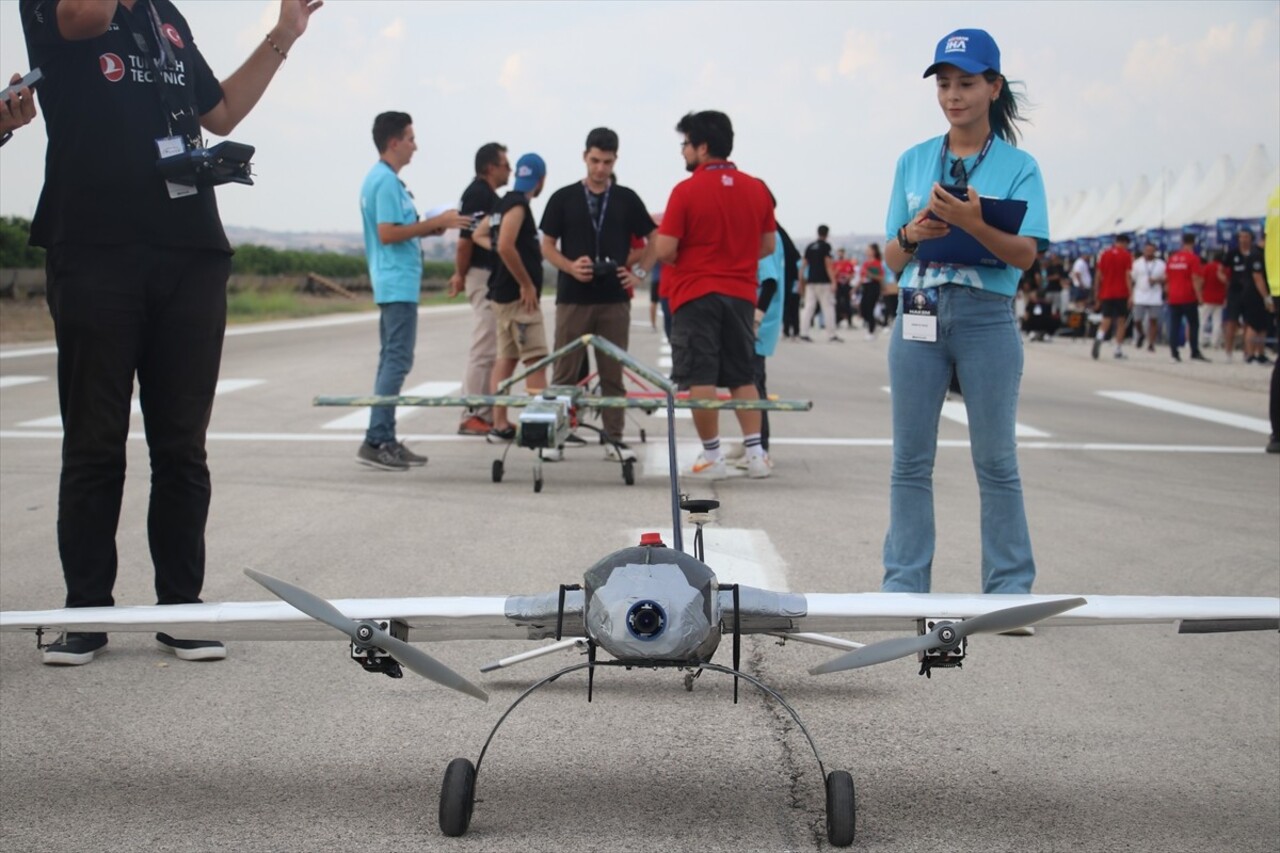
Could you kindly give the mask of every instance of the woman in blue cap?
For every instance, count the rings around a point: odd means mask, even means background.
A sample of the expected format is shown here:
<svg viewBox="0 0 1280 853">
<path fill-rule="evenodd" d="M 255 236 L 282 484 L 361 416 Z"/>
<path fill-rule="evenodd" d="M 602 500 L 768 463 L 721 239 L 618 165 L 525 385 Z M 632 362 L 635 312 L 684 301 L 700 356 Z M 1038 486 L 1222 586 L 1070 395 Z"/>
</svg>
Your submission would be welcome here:
<svg viewBox="0 0 1280 853">
<path fill-rule="evenodd" d="M 946 133 L 910 148 L 899 157 L 887 218 L 886 264 L 899 276 L 903 309 L 895 323 L 889 350 L 894 450 L 891 479 L 890 521 L 884 547 L 884 592 L 926 592 L 930 589 L 935 537 L 932 479 L 940 414 L 953 370 L 959 378 L 968 415 L 971 450 L 981 495 L 982 590 L 986 593 L 1025 593 L 1031 591 L 1035 570 L 1015 450 L 1015 416 L 1023 362 L 1022 344 L 1012 302 L 1021 273 L 1048 244 L 1048 222 L 1042 178 L 1035 159 L 1015 147 L 1023 103 L 1001 72 L 999 49 L 988 32 L 962 28 L 942 38 L 924 77 L 935 76 L 937 99 L 948 125 Z M 988 198 L 1021 200 L 1027 210 L 1016 233 L 1007 233 L 985 221 L 979 193 Z M 965 265 L 941 250 L 953 243 L 934 244 L 936 260 L 922 263 L 915 255 L 926 242 L 952 236 L 957 228 L 980 243 L 980 256 Z"/>
</svg>

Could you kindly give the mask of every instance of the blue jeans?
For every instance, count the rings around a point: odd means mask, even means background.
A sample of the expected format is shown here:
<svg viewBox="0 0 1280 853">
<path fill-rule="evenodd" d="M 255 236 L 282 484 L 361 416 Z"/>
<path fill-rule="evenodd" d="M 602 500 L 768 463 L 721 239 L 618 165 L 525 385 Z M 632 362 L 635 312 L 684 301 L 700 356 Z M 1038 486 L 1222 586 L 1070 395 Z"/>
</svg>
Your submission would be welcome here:
<svg viewBox="0 0 1280 853">
<path fill-rule="evenodd" d="M 414 302 L 391 302 L 380 304 L 381 315 L 379 328 L 381 349 L 374 390 L 375 395 L 395 396 L 401 393 L 404 380 L 412 367 L 415 348 L 419 305 Z M 376 406 L 371 408 L 370 422 L 365 441 L 373 446 L 396 441 L 395 406 Z"/>
<path fill-rule="evenodd" d="M 896 320 L 889 349 L 894 449 L 891 477 L 889 529 L 885 539 L 883 592 L 929 592 L 935 544 L 935 524 L 932 480 L 940 415 L 953 369 L 957 372 L 968 416 L 972 458 L 979 485 L 981 508 L 982 585 L 983 593 L 1029 593 L 1035 570 L 1016 457 L 1015 424 L 1018 393 L 1023 366 L 1023 349 L 1010 298 L 960 285 L 944 285 L 939 289 L 937 342 L 903 341 L 901 316 Z"/>
</svg>

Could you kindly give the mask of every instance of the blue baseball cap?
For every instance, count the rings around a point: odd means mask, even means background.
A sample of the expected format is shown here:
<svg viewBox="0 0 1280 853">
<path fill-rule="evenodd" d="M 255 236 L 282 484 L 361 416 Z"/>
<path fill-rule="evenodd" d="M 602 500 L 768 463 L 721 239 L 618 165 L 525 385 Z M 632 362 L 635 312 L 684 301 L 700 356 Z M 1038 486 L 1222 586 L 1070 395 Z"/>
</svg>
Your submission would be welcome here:
<svg viewBox="0 0 1280 853">
<path fill-rule="evenodd" d="M 926 78 L 936 73 L 941 65 L 952 65 L 969 74 L 979 74 L 989 70 L 1000 73 L 1000 51 L 994 39 L 986 31 L 979 29 L 960 29 L 949 34 L 939 41 L 936 48 L 934 61 L 922 75 Z"/>
<path fill-rule="evenodd" d="M 535 153 L 526 153 L 520 157 L 516 165 L 515 178 L 513 186 L 514 190 L 521 192 L 528 192 L 534 189 L 546 174 L 546 166 L 544 160 Z"/>
</svg>

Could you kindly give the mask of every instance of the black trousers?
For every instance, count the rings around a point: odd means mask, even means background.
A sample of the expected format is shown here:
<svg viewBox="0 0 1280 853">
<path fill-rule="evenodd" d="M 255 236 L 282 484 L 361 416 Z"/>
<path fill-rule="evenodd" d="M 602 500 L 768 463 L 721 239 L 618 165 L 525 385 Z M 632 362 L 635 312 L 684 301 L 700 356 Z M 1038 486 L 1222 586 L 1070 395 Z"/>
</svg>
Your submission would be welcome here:
<svg viewBox="0 0 1280 853">
<path fill-rule="evenodd" d="M 863 282 L 859 311 L 869 333 L 874 333 L 876 327 L 875 308 L 880 300 L 881 284 L 876 281 Z"/>
<path fill-rule="evenodd" d="M 64 435 L 58 506 L 57 535 L 69 607 L 110 606 L 117 572 L 116 534 L 123 492 L 132 390 L 136 375 L 151 468 L 148 534 L 158 604 L 198 602 L 204 575 L 204 535 L 211 491 L 204 444 L 218 375 L 226 317 L 226 288 L 231 256 L 214 251 L 174 249 L 132 244 L 123 246 L 60 245 L 47 253 L 47 297 L 58 347 L 58 388 Z"/>
<path fill-rule="evenodd" d="M 756 352 L 753 362 L 754 383 L 761 400 L 768 400 L 768 395 L 766 385 L 767 380 L 766 369 L 766 357 Z M 769 433 L 768 411 L 761 410 L 761 447 L 767 454 L 769 447 Z"/>
<path fill-rule="evenodd" d="M 800 329 L 800 298 L 798 293 L 791 292 L 788 288 L 784 298 L 783 329 L 784 337 L 797 337 L 801 334 Z"/>
<path fill-rule="evenodd" d="M 1187 338 L 1193 358 L 1201 355 L 1199 344 L 1199 322 L 1198 303 L 1169 304 L 1170 316 L 1170 325 L 1169 342 L 1171 350 L 1175 357 L 1178 353 L 1179 327 L 1185 319 L 1187 326 Z"/>
</svg>

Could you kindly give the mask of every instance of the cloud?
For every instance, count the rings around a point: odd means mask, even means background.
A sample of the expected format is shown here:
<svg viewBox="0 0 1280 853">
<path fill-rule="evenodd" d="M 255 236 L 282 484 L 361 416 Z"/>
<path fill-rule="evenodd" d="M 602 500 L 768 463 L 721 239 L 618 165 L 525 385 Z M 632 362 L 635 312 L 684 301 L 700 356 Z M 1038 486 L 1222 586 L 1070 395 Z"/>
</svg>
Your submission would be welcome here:
<svg viewBox="0 0 1280 853">
<path fill-rule="evenodd" d="M 1127 82 L 1146 85 L 1162 84 L 1167 85 L 1171 78 L 1175 76 L 1185 49 L 1175 44 L 1169 35 L 1164 34 L 1154 39 L 1140 39 L 1131 48 L 1123 66 L 1122 75 Z"/>
<path fill-rule="evenodd" d="M 404 37 L 406 28 L 402 18 L 397 17 L 386 27 L 381 30 L 380 34 L 386 39 L 394 41 L 401 41 Z"/>
<path fill-rule="evenodd" d="M 880 60 L 877 37 L 871 34 L 855 30 L 849 30 L 845 32 L 842 50 L 836 66 L 840 76 L 853 77 L 861 69 L 875 66 Z"/>
<path fill-rule="evenodd" d="M 497 81 L 499 86 L 510 95 L 516 95 L 520 89 L 525 88 L 524 73 L 524 60 L 521 53 L 515 53 L 507 56 L 502 63 L 500 72 Z"/>
</svg>

